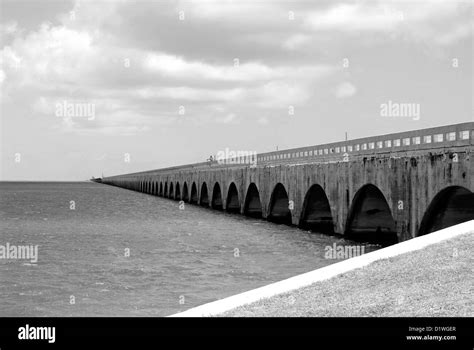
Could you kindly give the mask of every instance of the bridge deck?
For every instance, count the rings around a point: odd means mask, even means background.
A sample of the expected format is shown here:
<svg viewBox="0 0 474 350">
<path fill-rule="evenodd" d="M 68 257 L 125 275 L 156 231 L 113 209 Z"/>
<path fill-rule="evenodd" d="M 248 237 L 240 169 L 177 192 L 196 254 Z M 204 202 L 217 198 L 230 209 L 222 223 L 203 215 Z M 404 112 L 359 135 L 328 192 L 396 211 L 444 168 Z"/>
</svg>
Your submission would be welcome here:
<svg viewBox="0 0 474 350">
<path fill-rule="evenodd" d="M 259 166 L 274 166 L 284 164 L 294 165 L 312 163 L 327 163 L 345 161 L 352 159 L 376 156 L 404 156 L 411 153 L 441 150 L 447 147 L 468 147 L 474 145 L 474 121 L 458 124 L 417 130 L 370 137 L 318 145 L 255 154 L 243 155 L 238 158 L 229 158 L 225 160 L 203 162 L 127 174 L 128 175 L 148 175 L 169 173 L 173 172 L 226 167 Z"/>
</svg>

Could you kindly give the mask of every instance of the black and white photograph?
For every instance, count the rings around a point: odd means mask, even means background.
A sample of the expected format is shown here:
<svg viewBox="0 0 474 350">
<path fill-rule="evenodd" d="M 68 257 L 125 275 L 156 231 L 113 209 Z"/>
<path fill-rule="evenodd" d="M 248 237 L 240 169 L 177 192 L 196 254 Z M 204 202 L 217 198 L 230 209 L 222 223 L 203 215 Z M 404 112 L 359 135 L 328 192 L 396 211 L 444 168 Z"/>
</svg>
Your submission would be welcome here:
<svg viewBox="0 0 474 350">
<path fill-rule="evenodd" d="M 473 4 L 472 0 L 95 0 L 0 0 L 0 330 L 0 349 L 33 346 L 70 348 L 79 336 L 108 335 L 141 339 L 143 330 L 156 329 L 156 337 L 197 332 L 197 324 L 215 336 L 236 327 L 245 332 L 277 336 L 305 329 L 308 335 L 336 342 L 344 331 L 360 345 L 382 340 L 407 347 L 436 346 L 453 349 L 463 345 L 474 346 L 472 335 L 474 311 L 474 205 Z"/>
</svg>

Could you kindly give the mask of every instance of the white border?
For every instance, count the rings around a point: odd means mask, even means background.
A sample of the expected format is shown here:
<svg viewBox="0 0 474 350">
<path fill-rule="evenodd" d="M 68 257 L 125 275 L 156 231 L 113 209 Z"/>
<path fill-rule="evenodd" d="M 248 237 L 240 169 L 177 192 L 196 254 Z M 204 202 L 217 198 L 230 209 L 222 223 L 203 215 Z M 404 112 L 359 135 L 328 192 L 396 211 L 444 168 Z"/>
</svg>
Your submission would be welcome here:
<svg viewBox="0 0 474 350">
<path fill-rule="evenodd" d="M 274 283 L 239 294 L 195 307 L 185 311 L 168 316 L 169 317 L 200 317 L 217 315 L 238 307 L 280 294 L 305 287 L 320 281 L 325 280 L 349 271 L 366 266 L 378 260 L 386 259 L 392 257 L 409 252 L 419 250 L 427 246 L 465 234 L 474 232 L 474 219 L 442 230 L 418 237 L 384 248 L 356 257 L 349 259 Z"/>
</svg>

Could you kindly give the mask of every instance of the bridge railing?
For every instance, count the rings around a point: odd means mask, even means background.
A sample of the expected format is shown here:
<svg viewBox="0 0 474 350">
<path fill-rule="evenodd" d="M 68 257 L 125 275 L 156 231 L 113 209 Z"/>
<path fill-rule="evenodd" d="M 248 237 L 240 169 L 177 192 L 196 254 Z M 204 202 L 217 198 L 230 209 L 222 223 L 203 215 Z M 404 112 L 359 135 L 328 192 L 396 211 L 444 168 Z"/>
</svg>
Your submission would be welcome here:
<svg viewBox="0 0 474 350">
<path fill-rule="evenodd" d="M 301 163 L 318 161 L 325 162 L 333 160 L 343 161 L 348 160 L 352 157 L 367 156 L 385 153 L 393 153 L 432 149 L 457 146 L 467 146 L 473 144 L 474 136 L 474 123 L 471 122 L 454 125 L 425 129 L 357 139 L 314 146 L 306 147 L 263 153 L 258 155 L 257 161 L 259 165 L 268 165 L 286 163 Z"/>
<path fill-rule="evenodd" d="M 399 153 L 460 146 L 474 145 L 474 122 L 459 124 L 383 135 L 331 143 L 263 153 L 217 161 L 216 160 L 165 168 L 130 174 L 126 175 L 133 177 L 140 175 L 144 176 L 214 168 L 227 168 L 247 166 L 268 166 L 284 164 L 291 164 L 338 161 L 347 161 L 354 157 L 361 157 L 387 153 Z"/>
</svg>

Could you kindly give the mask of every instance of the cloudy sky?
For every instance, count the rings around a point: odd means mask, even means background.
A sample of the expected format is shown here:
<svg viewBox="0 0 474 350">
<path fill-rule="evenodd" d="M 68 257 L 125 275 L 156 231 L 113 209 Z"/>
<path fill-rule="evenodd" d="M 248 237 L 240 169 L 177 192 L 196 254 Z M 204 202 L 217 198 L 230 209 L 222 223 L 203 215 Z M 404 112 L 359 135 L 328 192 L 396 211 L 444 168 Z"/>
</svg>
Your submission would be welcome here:
<svg viewBox="0 0 474 350">
<path fill-rule="evenodd" d="M 1 120 L 1 180 L 82 180 L 95 176 L 117 174 L 201 161 L 224 149 L 260 152 L 343 140 L 345 131 L 352 138 L 472 121 L 472 5 L 470 1 L 335 1 L 207 0 L 165 1 L 160 0 L 50 1 L 1 0 L 0 46 Z M 420 118 L 381 117 L 381 103 L 416 103 L 420 108 Z"/>
</svg>

